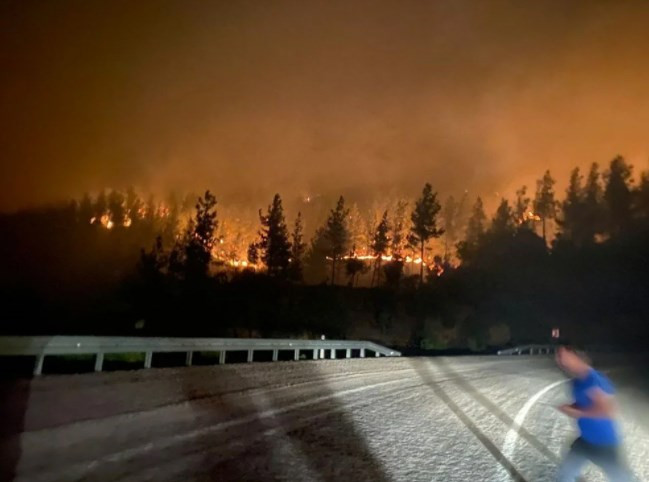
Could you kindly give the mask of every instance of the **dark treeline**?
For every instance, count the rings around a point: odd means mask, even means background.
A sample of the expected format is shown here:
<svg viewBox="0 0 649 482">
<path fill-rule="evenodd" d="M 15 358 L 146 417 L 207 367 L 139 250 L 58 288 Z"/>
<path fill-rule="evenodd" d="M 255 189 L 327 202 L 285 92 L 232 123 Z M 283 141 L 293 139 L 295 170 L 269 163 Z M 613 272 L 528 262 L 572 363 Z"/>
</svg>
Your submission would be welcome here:
<svg viewBox="0 0 649 482">
<path fill-rule="evenodd" d="M 649 174 L 643 173 L 634 183 L 632 167 L 618 156 L 601 172 L 596 163 L 585 173 L 573 170 L 565 196 L 557 196 L 550 171 L 543 175 L 532 194 L 523 186 L 512 200 L 503 199 L 492 217 L 485 213 L 482 200 L 448 199 L 442 204 L 429 183 L 412 204 L 401 201 L 375 218 L 368 229 L 359 229 L 358 210 L 341 197 L 310 239 L 305 239 L 302 214 L 287 220 L 279 194 L 258 214 L 258 229 L 240 253 L 227 253 L 216 197 L 210 192 L 180 201 L 173 197 L 161 202 L 141 200 L 135 191 L 102 193 L 67 205 L 0 216 L 0 275 L 2 331 L 7 334 L 123 334 L 197 336 L 315 336 L 369 338 L 398 346 L 481 349 L 513 343 L 548 341 L 552 328 L 560 328 L 563 338 L 586 343 L 644 343 L 649 337 Z"/>
</svg>

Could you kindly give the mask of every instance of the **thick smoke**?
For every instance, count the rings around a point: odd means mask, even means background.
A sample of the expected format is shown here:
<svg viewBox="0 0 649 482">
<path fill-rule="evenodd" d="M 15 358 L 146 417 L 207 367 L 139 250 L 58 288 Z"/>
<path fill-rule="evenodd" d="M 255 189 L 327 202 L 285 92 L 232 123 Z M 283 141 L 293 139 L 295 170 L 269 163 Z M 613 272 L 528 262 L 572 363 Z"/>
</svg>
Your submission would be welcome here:
<svg viewBox="0 0 649 482">
<path fill-rule="evenodd" d="M 571 166 L 606 162 L 619 152 L 639 167 L 646 167 L 649 117 L 649 65 L 645 60 L 649 39 L 649 4 L 642 2 L 395 2 L 373 1 L 218 2 L 153 2 L 6 2 L 0 11 L 0 210 L 16 209 L 107 187 L 123 188 L 131 184 L 148 191 L 198 191 L 210 187 L 224 201 L 263 206 L 277 190 L 289 199 L 312 195 L 334 196 L 340 192 L 359 199 L 416 194 L 426 180 L 445 194 L 469 190 L 494 199 L 526 183 L 529 187 L 549 167 L 563 185 Z"/>
</svg>

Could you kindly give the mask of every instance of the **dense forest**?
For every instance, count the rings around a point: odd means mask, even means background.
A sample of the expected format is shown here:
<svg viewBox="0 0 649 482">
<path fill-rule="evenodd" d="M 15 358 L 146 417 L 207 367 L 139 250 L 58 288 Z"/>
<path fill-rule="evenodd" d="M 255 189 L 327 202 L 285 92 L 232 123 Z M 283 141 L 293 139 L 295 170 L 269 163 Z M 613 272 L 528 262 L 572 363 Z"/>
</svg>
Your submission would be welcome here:
<svg viewBox="0 0 649 482">
<path fill-rule="evenodd" d="M 633 178 L 633 168 L 620 156 L 602 170 L 594 163 L 586 173 L 574 168 L 564 196 L 555 193 L 555 181 L 548 170 L 538 181 L 533 191 L 521 186 L 514 199 L 502 199 L 493 216 L 486 214 L 482 199 L 449 196 L 443 203 L 429 183 L 414 200 L 393 199 L 364 208 L 341 197 L 306 234 L 304 215 L 297 213 L 288 220 L 279 194 L 251 220 L 218 205 L 214 194 L 157 199 L 138 194 L 135 190 L 103 192 L 64 204 L 0 215 L 0 319 L 3 334 L 108 334 L 198 336 L 265 336 L 369 338 L 396 346 L 432 349 L 468 348 L 474 350 L 530 341 L 549 341 L 552 328 L 560 328 L 562 338 L 585 343 L 644 343 L 649 337 L 649 172 Z"/>
</svg>

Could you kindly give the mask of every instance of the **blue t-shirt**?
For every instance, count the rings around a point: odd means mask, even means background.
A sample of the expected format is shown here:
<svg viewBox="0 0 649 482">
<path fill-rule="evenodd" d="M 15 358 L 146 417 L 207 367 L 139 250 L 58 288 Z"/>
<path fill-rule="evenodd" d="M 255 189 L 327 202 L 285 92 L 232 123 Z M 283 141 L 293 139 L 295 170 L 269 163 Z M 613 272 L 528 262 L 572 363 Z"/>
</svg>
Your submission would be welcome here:
<svg viewBox="0 0 649 482">
<path fill-rule="evenodd" d="M 611 418 L 590 418 L 584 417 L 578 419 L 577 423 L 581 434 L 581 438 L 590 443 L 595 445 L 606 446 L 618 445 L 620 441 L 617 429 L 616 424 Z M 576 407 L 580 409 L 589 409 L 593 405 L 593 401 L 590 397 L 588 392 L 594 388 L 600 388 L 605 394 L 613 395 L 615 390 L 610 380 L 596 370 L 591 369 L 587 377 L 583 379 L 574 378 L 573 383 L 573 393 Z"/>
</svg>

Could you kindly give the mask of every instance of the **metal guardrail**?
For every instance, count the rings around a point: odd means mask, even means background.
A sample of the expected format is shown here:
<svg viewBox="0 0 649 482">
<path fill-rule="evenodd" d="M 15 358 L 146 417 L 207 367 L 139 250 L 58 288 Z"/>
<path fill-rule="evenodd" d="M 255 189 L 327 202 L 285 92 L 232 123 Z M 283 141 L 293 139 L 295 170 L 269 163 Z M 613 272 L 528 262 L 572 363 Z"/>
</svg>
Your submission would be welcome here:
<svg viewBox="0 0 649 482">
<path fill-rule="evenodd" d="M 499 355 L 522 355 L 526 354 L 531 355 L 555 354 L 557 347 L 556 345 L 528 344 L 501 350 L 496 353 Z"/>
<path fill-rule="evenodd" d="M 336 359 L 336 350 L 345 350 L 345 358 L 351 358 L 353 350 L 359 350 L 359 356 L 364 359 L 367 351 L 373 352 L 375 357 L 384 356 L 401 356 L 400 352 L 369 341 L 331 340 L 269 339 L 215 338 L 107 337 L 75 336 L 38 336 L 34 337 L 0 337 L 0 356 L 36 356 L 34 375 L 41 375 L 45 356 L 80 355 L 95 355 L 95 371 L 102 371 L 105 354 L 145 353 L 144 368 L 151 368 L 153 353 L 186 353 L 186 365 L 191 366 L 194 352 L 219 352 L 219 364 L 225 364 L 228 351 L 247 351 L 247 362 L 254 362 L 254 351 L 272 351 L 272 360 L 277 362 L 279 351 L 293 351 L 293 360 L 299 360 L 301 351 L 311 352 L 311 359 L 324 359 L 327 350 L 331 359 Z"/>
</svg>

